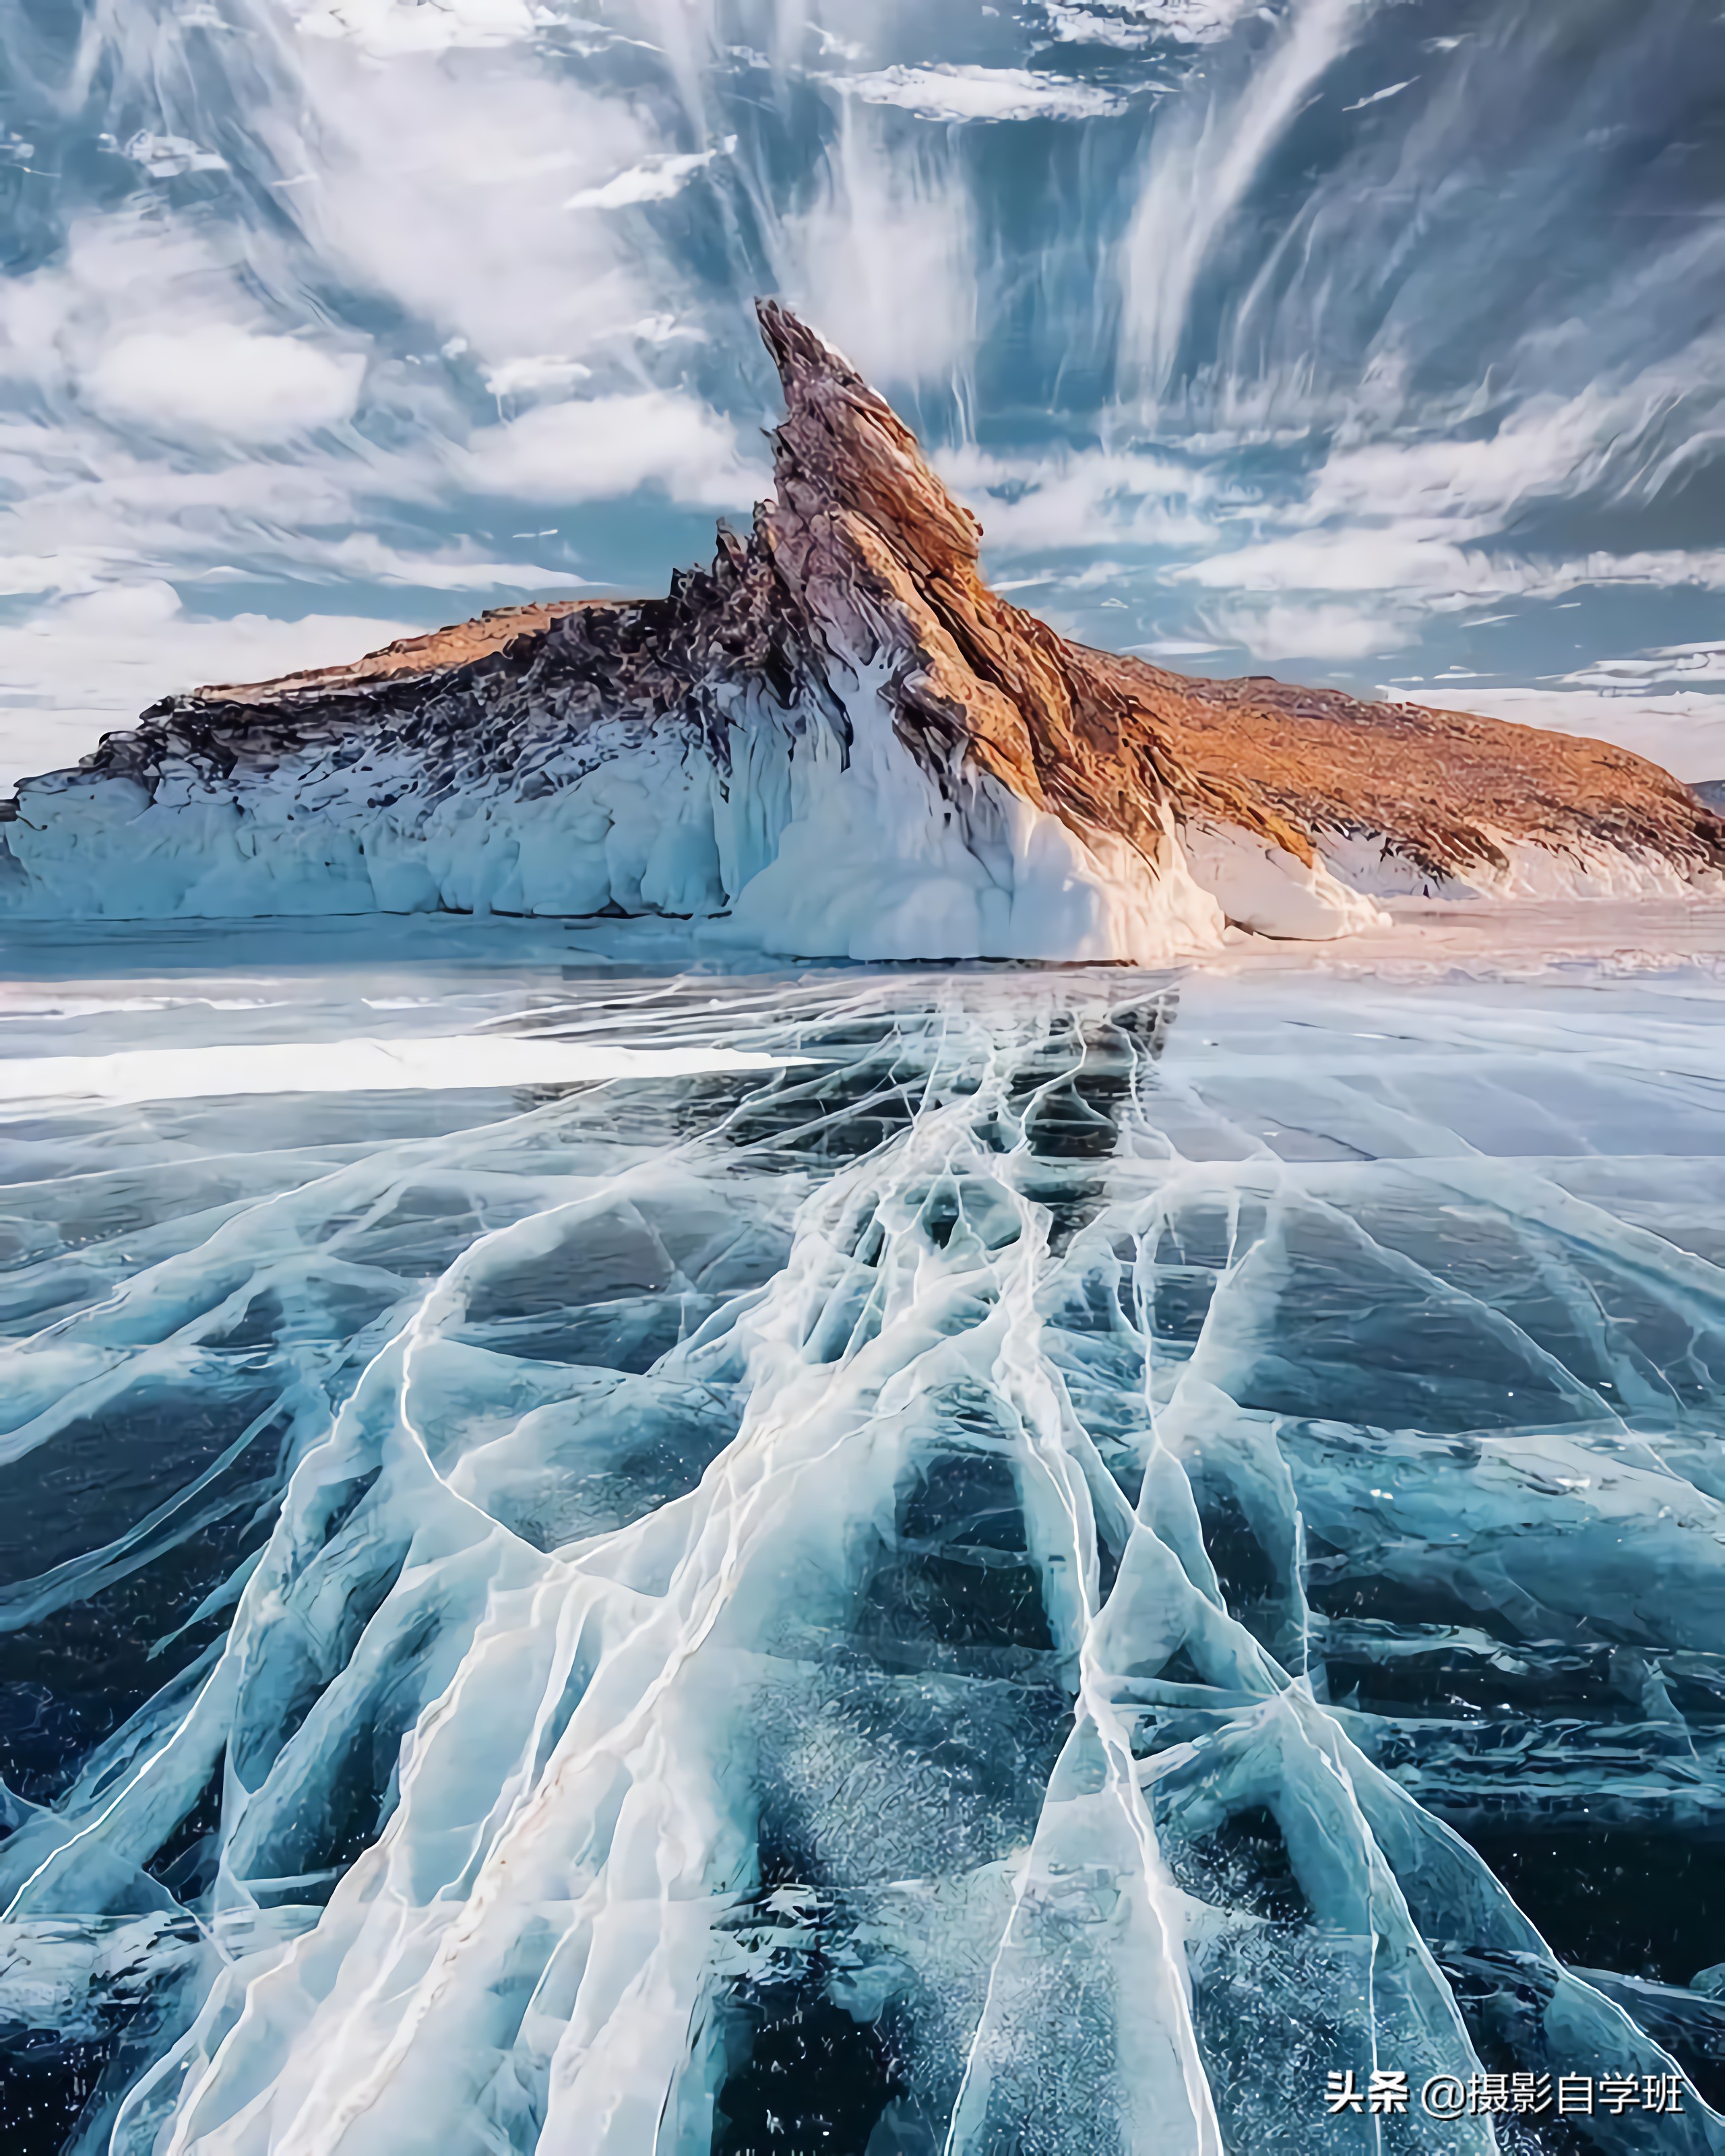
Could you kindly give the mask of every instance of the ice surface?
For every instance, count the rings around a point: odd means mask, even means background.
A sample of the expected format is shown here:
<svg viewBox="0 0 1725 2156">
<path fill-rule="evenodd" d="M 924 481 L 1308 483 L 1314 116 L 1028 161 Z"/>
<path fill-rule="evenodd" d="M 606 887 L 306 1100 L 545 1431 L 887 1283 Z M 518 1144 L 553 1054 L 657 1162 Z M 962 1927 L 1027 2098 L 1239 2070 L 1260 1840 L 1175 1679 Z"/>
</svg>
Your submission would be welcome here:
<svg viewBox="0 0 1725 2156">
<path fill-rule="evenodd" d="M 0 1030 L 13 1060 L 223 1051 L 449 1034 L 559 1050 L 562 1065 L 412 1090 L 43 1101 L 8 1080 L 0 1305 L 5 1708 L 0 2032 L 33 2112 L 11 2146 L 144 2156 L 999 2152 L 1710 2151 L 1725 2148 L 1725 2006 L 1697 1974 L 1725 1959 L 1725 1044 L 1719 985 L 1702 965 L 1350 978 L 1304 964 L 1230 977 L 1041 970 L 730 975 L 600 968 L 552 930 L 516 952 L 478 925 L 467 945 L 437 928 L 413 963 L 352 939 L 165 943 L 22 946 Z M 1683 2076 L 1681 2114 L 1576 2119 L 1325 2116 L 1329 2070 Z M 694 1068 L 589 1075 L 648 1050 Z"/>
</svg>

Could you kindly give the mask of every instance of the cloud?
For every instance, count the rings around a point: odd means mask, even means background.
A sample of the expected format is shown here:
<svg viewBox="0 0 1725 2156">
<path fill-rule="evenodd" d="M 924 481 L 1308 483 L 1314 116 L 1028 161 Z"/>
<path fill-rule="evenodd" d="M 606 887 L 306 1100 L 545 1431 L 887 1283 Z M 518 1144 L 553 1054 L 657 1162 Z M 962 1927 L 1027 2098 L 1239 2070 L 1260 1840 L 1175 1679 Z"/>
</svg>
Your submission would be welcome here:
<svg viewBox="0 0 1725 2156">
<path fill-rule="evenodd" d="M 1343 111 L 1350 113 L 1362 110 L 1395 97 L 1419 80 L 1416 76 L 1384 87 L 1343 107 Z"/>
<path fill-rule="evenodd" d="M 1266 660 L 1295 659 L 1348 661 L 1380 655 L 1404 647 L 1409 637 L 1408 617 L 1394 608 L 1378 611 L 1327 601 L 1303 605 L 1277 602 L 1261 606 L 1244 601 L 1203 609 L 1201 624 L 1219 642 L 1243 646 L 1255 657 Z"/>
<path fill-rule="evenodd" d="M 656 155 L 644 159 L 599 185 L 580 189 L 563 203 L 565 209 L 614 209 L 671 199 L 694 175 L 707 168 L 719 155 L 734 151 L 737 138 L 733 135 L 706 151 L 681 155 Z"/>
<path fill-rule="evenodd" d="M 1507 514 L 1533 499 L 1571 497 L 1595 485 L 1625 430 L 1632 429 L 1638 399 L 1622 399 L 1591 388 L 1572 398 L 1532 398 L 1490 434 L 1464 434 L 1350 444 L 1332 449 L 1316 473 L 1301 514 L 1304 521 L 1392 511 L 1402 524 L 1417 517 L 1445 522 L 1457 538 L 1472 538 L 1495 530 Z"/>
<path fill-rule="evenodd" d="M 1645 466 L 1648 413 L 1670 399 L 1670 384 L 1658 368 L 1615 388 L 1595 382 L 1569 397 L 1548 393 L 1528 398 L 1487 433 L 1461 413 L 1425 412 L 1426 429 L 1445 415 L 1455 431 L 1341 441 L 1329 449 L 1296 498 L 1213 511 L 1225 532 L 1230 514 L 1250 520 L 1250 540 L 1164 569 L 1168 582 L 1240 594 L 1306 596 L 1309 606 L 1332 597 L 1378 600 L 1362 613 L 1399 621 L 1410 638 L 1423 620 L 1502 601 L 1551 602 L 1595 588 L 1725 589 L 1725 549 L 1656 549 L 1568 557 L 1529 552 L 1514 528 L 1535 505 L 1621 495 L 1627 473 Z M 1391 647 L 1378 642 L 1349 650 L 1340 619 L 1333 657 L 1363 655 Z M 1283 619 L 1260 603 L 1265 619 Z"/>
<path fill-rule="evenodd" d="M 501 589 L 521 592 L 587 587 L 590 580 L 565 569 L 537 563 L 490 561 L 461 548 L 412 552 L 389 547 L 370 533 L 352 533 L 337 542 L 323 543 L 312 552 L 308 562 L 326 578 L 408 588 L 426 592 L 476 593 Z"/>
<path fill-rule="evenodd" d="M 293 337 L 250 331 L 226 323 L 205 323 L 179 330 L 146 330 L 122 336 L 105 348 L 82 375 L 82 388 L 93 407 L 109 420 L 178 434 L 209 434 L 249 443 L 279 442 L 347 420 L 356 409 L 366 365 L 362 355 L 331 352 Z"/>
<path fill-rule="evenodd" d="M 485 375 L 485 387 L 490 394 L 501 399 L 516 395 L 530 395 L 546 390 L 566 390 L 592 377 L 593 368 L 561 355 L 535 355 L 505 361 L 490 368 Z"/>
<path fill-rule="evenodd" d="M 1725 550 L 1648 551 L 1623 557 L 1601 553 L 1556 561 L 1489 552 L 1411 529 L 1379 528 L 1363 524 L 1342 530 L 1295 534 L 1172 567 L 1164 573 L 1173 582 L 1244 593 L 1394 593 L 1412 609 L 1441 613 L 1502 598 L 1548 599 L 1589 586 L 1725 588 Z"/>
<path fill-rule="evenodd" d="M 1127 542 L 1168 547 L 1213 543 L 1216 532 L 1194 506 L 1209 491 L 1204 478 L 1175 460 L 1142 451 L 1091 449 L 1038 457 L 1004 457 L 968 446 L 937 454 L 934 461 L 943 479 L 982 521 L 988 554 L 1008 557 Z"/>
<path fill-rule="evenodd" d="M 880 116 L 847 103 L 820 168 L 817 197 L 807 209 L 785 218 L 774 236 L 778 285 L 818 329 L 878 384 L 948 385 L 968 377 L 977 344 L 979 277 L 973 201 L 964 172 L 942 142 L 920 144 L 909 151 L 889 142 Z"/>
<path fill-rule="evenodd" d="M 942 64 L 922 66 L 895 65 L 872 74 L 826 78 L 832 87 L 873 104 L 896 106 L 930 121 L 957 122 L 1021 121 L 1037 118 L 1093 119 L 1122 111 L 1127 101 L 1120 93 L 1094 85 L 1018 69 Z"/>
<path fill-rule="evenodd" d="M 78 632 L 99 634 L 117 630 L 145 630 L 182 615 L 182 602 L 173 586 L 162 579 L 150 579 L 127 584 L 116 584 L 68 598 L 58 610 L 56 620 Z"/>
<path fill-rule="evenodd" d="M 1422 701 L 1613 742 L 1651 758 L 1688 782 L 1725 778 L 1725 646 L 1715 641 L 1655 648 L 1631 656 L 1603 660 L 1539 684 L 1496 688 L 1473 696 L 1440 690 Z"/>
<path fill-rule="evenodd" d="M 1445 598 L 1472 600 L 1502 591 L 1502 582 L 1486 556 L 1471 554 L 1450 542 L 1363 527 L 1297 534 L 1233 549 L 1169 569 L 1169 580 L 1216 589 L 1255 593 L 1398 593 L 1417 595 L 1426 606 Z"/>
<path fill-rule="evenodd" d="M 477 490 L 530 501 L 575 503 L 622 497 L 643 486 L 655 485 L 677 501 L 726 508 L 745 505 L 764 486 L 764 477 L 743 465 L 732 424 L 691 396 L 661 389 L 542 406 L 503 424 L 480 430 L 459 462 L 467 484 Z"/>
<path fill-rule="evenodd" d="M 481 365 L 542 352 L 593 364 L 623 329 L 682 297 L 685 285 L 649 221 L 566 210 L 572 192 L 603 186 L 666 148 L 642 109 L 566 70 L 548 71 L 530 44 L 490 54 L 482 66 L 457 59 L 434 66 L 413 59 L 377 65 L 347 43 L 301 43 L 304 79 L 300 98 L 271 101 L 256 116 L 277 169 L 314 176 L 284 198 L 320 276 L 381 299 L 429 328 L 434 343 L 461 336 Z"/>
<path fill-rule="evenodd" d="M 1262 0 L 1089 0 L 1089 4 L 1072 4 L 1072 0 L 1042 0 L 1052 34 L 1060 41 L 1098 44 L 1124 49 L 1138 48 L 1157 37 L 1193 44 L 1214 44 L 1229 36 L 1242 19 L 1261 13 Z"/>
<path fill-rule="evenodd" d="M 1628 696 L 1568 689 L 1528 686 L 1497 688 L 1473 695 L 1420 692 L 1420 701 L 1441 708 L 1462 711 L 1607 741 L 1649 757 L 1687 783 L 1725 778 L 1725 697 L 1705 693 Z"/>
<path fill-rule="evenodd" d="M 126 143 L 124 155 L 139 165 L 150 177 L 162 178 L 177 177 L 188 173 L 228 169 L 226 160 L 218 154 L 203 150 L 197 142 L 184 137 L 141 131 L 133 136 Z"/>
<path fill-rule="evenodd" d="M 565 565 L 497 558 L 487 544 L 452 533 L 447 501 L 459 498 L 450 467 L 461 454 L 411 438 L 391 452 L 372 449 L 362 459 L 341 445 L 303 445 L 294 457 L 233 454 L 183 465 L 147 454 L 149 443 L 119 445 L 96 428 L 53 436 L 61 455 L 52 459 L 33 433 L 8 454 L 8 430 L 0 427 L 0 480 L 18 490 L 8 522 L 9 552 L 0 555 L 0 596 L 83 593 L 154 575 L 187 584 L 255 579 L 393 584 L 431 591 L 567 588 L 583 582 Z"/>
<path fill-rule="evenodd" d="M 1655 684 L 1689 685 L 1717 682 L 1725 686 L 1725 645 L 1715 641 L 1656 648 L 1631 657 L 1603 659 L 1560 678 L 1563 685 L 1627 694 L 1641 694 Z"/>
<path fill-rule="evenodd" d="M 1361 33 L 1367 12 L 1350 0 L 1306 0 L 1279 18 L 1277 41 L 1239 80 L 1232 92 L 1169 100 L 1163 122 L 1152 131 L 1124 252 L 1123 354 L 1153 397 L 1171 388 L 1201 280 L 1209 259 L 1324 74 Z"/>
<path fill-rule="evenodd" d="M 352 43 L 369 56 L 379 59 L 513 44 L 531 38 L 539 24 L 530 0 L 439 0 L 438 6 L 418 5 L 418 0 L 311 0 L 294 8 L 297 27 L 305 36 Z"/>
<path fill-rule="evenodd" d="M 141 709 L 164 695 L 187 690 L 208 681 L 260 680 L 305 667 L 341 663 L 416 630 L 412 624 L 351 615 L 311 615 L 295 621 L 250 613 L 218 621 L 185 614 L 171 585 L 151 579 L 64 602 L 0 630 L 0 792 L 8 793 L 20 778 L 67 765 L 93 749 L 103 732 L 131 724 Z"/>
<path fill-rule="evenodd" d="M 0 556 L 0 597 L 11 598 L 81 593 L 98 588 L 126 560 L 118 551 L 87 547 L 49 553 L 17 553 Z"/>
</svg>

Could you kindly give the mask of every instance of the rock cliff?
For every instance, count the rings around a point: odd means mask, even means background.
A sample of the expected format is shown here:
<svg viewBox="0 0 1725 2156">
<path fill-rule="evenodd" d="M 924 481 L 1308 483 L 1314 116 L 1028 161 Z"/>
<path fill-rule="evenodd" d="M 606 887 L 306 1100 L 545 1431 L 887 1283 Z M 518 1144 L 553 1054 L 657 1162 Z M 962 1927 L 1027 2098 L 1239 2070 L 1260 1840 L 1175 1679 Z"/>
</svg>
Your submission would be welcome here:
<svg viewBox="0 0 1725 2156">
<path fill-rule="evenodd" d="M 448 910 L 554 915 L 652 911 L 710 921 L 709 935 L 788 953 L 893 959 L 988 956 L 1157 961 L 1219 942 L 1227 922 L 1276 936 L 1337 936 L 1377 918 L 1374 896 L 1397 891 L 1669 891 L 1716 884 L 1725 866 L 1725 822 L 1664 772 L 1621 749 L 1501 722 L 1253 680 L 1199 681 L 1074 644 L 989 589 L 979 569 L 980 528 L 927 465 L 910 431 L 846 363 L 783 307 L 762 304 L 762 330 L 782 377 L 788 415 L 775 437 L 775 492 L 744 537 L 721 527 L 711 567 L 676 574 L 665 598 L 505 608 L 340 667 L 167 701 L 73 769 L 28 782 L 0 814 L 0 911 L 90 918 Z"/>
</svg>

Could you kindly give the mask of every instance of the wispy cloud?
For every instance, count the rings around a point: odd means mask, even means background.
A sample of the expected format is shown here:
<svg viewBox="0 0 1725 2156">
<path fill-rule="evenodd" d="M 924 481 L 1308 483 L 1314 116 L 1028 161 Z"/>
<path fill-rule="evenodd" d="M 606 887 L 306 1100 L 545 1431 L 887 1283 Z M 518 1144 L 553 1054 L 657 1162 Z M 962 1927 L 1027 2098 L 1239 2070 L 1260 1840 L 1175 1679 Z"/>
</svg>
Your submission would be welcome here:
<svg viewBox="0 0 1725 2156">
<path fill-rule="evenodd" d="M 579 189 L 564 203 L 565 208 L 610 210 L 670 200 L 695 176 L 708 168 L 717 157 L 734 151 L 737 138 L 733 136 L 703 151 L 680 155 L 667 154 L 647 157 L 598 185 Z"/>
<path fill-rule="evenodd" d="M 1343 106 L 1343 110 L 1349 113 L 1363 110 L 1390 100 L 1414 85 L 1418 77 L 1407 79 L 1384 87 Z"/>
<path fill-rule="evenodd" d="M 289 0 L 299 30 L 308 37 L 351 42 L 369 56 L 379 59 L 447 52 L 457 49 L 504 46 L 531 39 L 542 22 L 529 0 L 439 0 L 436 6 L 417 4 L 417 0 Z"/>
<path fill-rule="evenodd" d="M 827 78 L 834 89 L 872 104 L 897 106 L 930 121 L 1000 122 L 1044 118 L 1082 120 L 1105 116 L 1124 110 L 1128 100 L 1118 90 L 1081 80 L 1019 69 L 958 64 L 896 65 L 875 72 Z"/>
<path fill-rule="evenodd" d="M 1263 0 L 1040 0 L 1051 33 L 1058 40 L 1136 49 L 1158 38 L 1194 46 L 1217 43 L 1232 34 L 1243 20 L 1262 12 Z"/>
<path fill-rule="evenodd" d="M 1294 604 L 1279 600 L 1260 604 L 1240 600 L 1203 608 L 1199 618 L 1218 644 L 1242 646 L 1256 659 L 1356 661 L 1401 649 L 1408 640 L 1408 616 L 1392 605 L 1374 608 L 1326 600 Z"/>
<path fill-rule="evenodd" d="M 192 173 L 228 170 L 226 159 L 185 137 L 140 131 L 126 142 L 124 153 L 151 177 L 157 179 L 175 178 Z"/>
<path fill-rule="evenodd" d="M 1559 677 L 1563 686 L 1601 690 L 1612 694 L 1640 696 L 1656 685 L 1725 685 L 1725 644 L 1709 640 L 1658 648 L 1631 656 L 1603 659 Z"/>
<path fill-rule="evenodd" d="M 1127 542 L 1188 548 L 1214 542 L 1219 535 L 1200 507 L 1215 489 L 1189 466 L 1151 451 L 1083 449 L 1008 457 L 968 447 L 941 453 L 935 459 L 942 476 L 980 519 L 991 556 L 1010 557 Z"/>
<path fill-rule="evenodd" d="M 1725 231 L 1696 167 L 1631 155 L 1635 141 L 1673 139 L 1690 95 L 1635 10 L 1590 22 L 1599 64 L 1551 76 L 1538 10 L 1505 18 L 1493 38 L 1406 40 L 1404 12 L 1368 0 L 1053 0 L 1030 10 L 839 11 L 832 1 L 608 0 L 602 18 L 573 0 L 225 0 L 174 9 L 92 7 L 71 59 L 0 0 L 0 32 L 18 74 L 0 157 L 30 183 L 29 256 L 0 290 L 0 579 L 26 653 L 64 634 L 116 670 L 116 712 L 161 685 L 136 674 L 221 632 L 215 603 L 237 592 L 290 641 L 299 586 L 321 619 L 424 622 L 478 595 L 664 572 L 768 484 L 758 433 L 777 403 L 748 316 L 756 290 L 781 291 L 902 404 L 981 518 L 1003 579 L 1096 637 L 1237 648 L 1322 675 L 1443 672 L 1486 608 L 1508 628 L 1558 605 L 1577 679 L 1539 683 L 1550 641 L 1523 640 L 1522 686 L 1621 701 L 1702 692 L 1675 658 L 1615 660 L 1645 615 L 1647 654 L 1703 632 L 1719 562 L 1669 503 L 1698 501 L 1725 444 L 1725 341 L 1708 300 L 1725 269 Z M 101 633 L 67 604 L 172 587 L 184 607 Z M 1028 179 L 1018 129 L 1041 121 Z"/>
<path fill-rule="evenodd" d="M 1451 611 L 1511 596 L 1549 599 L 1583 588 L 1634 587 L 1669 590 L 1686 587 L 1711 591 L 1725 589 L 1725 550 L 1680 549 L 1541 559 L 1458 547 L 1440 538 L 1363 528 L 1349 531 L 1292 536 L 1173 567 L 1168 572 L 1173 581 L 1240 592 L 1377 593 L 1400 594 L 1411 609 Z"/>
<path fill-rule="evenodd" d="M 940 144 L 896 151 L 881 130 L 885 116 L 847 104 L 814 177 L 810 201 L 778 220 L 773 234 L 778 281 L 860 367 L 886 386 L 969 381 L 978 336 L 979 271 L 976 205 L 962 167 Z"/>
</svg>

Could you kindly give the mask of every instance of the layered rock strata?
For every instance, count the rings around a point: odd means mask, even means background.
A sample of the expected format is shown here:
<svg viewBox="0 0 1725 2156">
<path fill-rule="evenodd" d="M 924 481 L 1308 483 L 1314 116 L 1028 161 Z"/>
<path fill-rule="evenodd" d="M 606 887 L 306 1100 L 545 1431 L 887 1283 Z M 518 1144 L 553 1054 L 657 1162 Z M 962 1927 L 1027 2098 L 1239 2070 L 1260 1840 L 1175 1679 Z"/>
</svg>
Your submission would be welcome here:
<svg viewBox="0 0 1725 2156">
<path fill-rule="evenodd" d="M 1725 823 L 1663 771 L 1620 749 L 1495 721 L 1253 681 L 1198 681 L 1072 643 L 990 590 L 979 571 L 980 526 L 944 490 L 890 406 L 787 310 L 759 310 L 788 406 L 775 439 L 775 492 L 744 537 L 722 527 L 711 567 L 676 574 L 665 598 L 506 608 L 337 668 L 168 700 L 72 769 L 28 782 L 0 815 L 0 909 L 17 916 L 200 917 L 438 910 L 561 916 L 647 912 L 701 919 L 711 936 L 787 954 L 896 959 L 989 956 L 1153 962 L 1217 944 L 1229 923 L 1271 935 L 1333 937 L 1378 919 L 1373 896 L 1395 891 L 1676 891 L 1717 882 L 1725 865 Z"/>
</svg>

